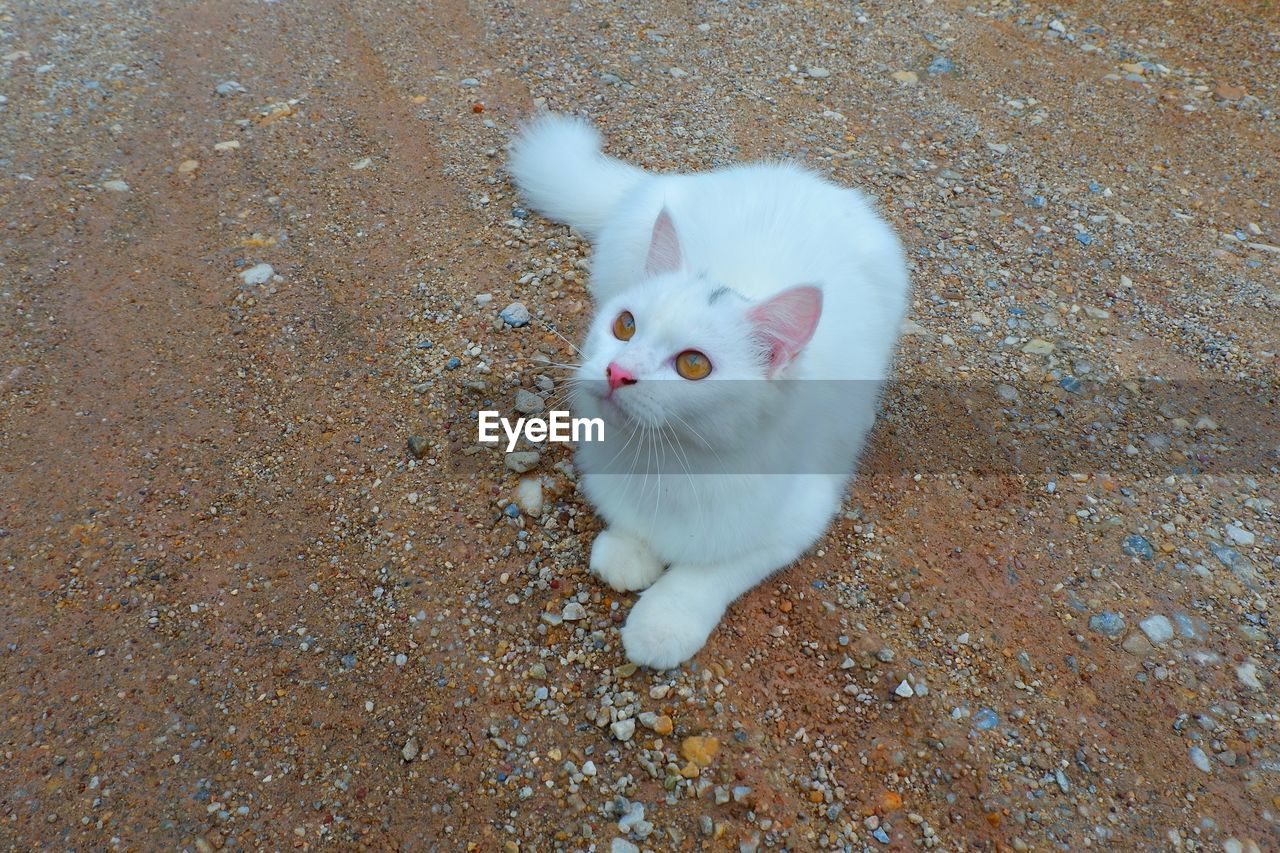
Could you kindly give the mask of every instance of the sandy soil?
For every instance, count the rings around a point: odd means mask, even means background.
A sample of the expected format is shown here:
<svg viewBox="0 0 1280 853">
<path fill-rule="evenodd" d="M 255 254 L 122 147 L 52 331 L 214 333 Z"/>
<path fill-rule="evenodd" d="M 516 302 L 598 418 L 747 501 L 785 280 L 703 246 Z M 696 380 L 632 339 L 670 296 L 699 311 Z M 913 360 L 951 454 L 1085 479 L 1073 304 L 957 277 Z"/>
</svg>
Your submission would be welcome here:
<svg viewBox="0 0 1280 853">
<path fill-rule="evenodd" d="M 1269 2 L 853 3 L 290 0 L 34 2 L 0 3 L 0 839 L 6 849 L 633 849 L 1274 849 L 1280 845 L 1280 732 L 1277 713 L 1277 368 L 1280 16 Z M 616 632 L 633 598 L 612 596 L 583 567 L 596 522 L 576 495 L 565 448 L 545 448 L 535 469 L 546 503 L 537 517 L 510 505 L 517 479 L 497 452 L 475 448 L 473 413 L 558 380 L 538 359 L 567 360 L 589 314 L 581 239 L 520 209 L 503 170 L 503 144 L 536 104 L 590 115 L 618 155 L 654 169 L 700 169 L 757 156 L 789 155 L 875 195 L 909 247 L 916 289 L 898 386 L 842 516 L 811 556 L 740 601 L 693 664 L 662 675 L 626 667 Z M 497 312 L 519 299 L 535 316 L 529 327 L 506 328 Z"/>
</svg>

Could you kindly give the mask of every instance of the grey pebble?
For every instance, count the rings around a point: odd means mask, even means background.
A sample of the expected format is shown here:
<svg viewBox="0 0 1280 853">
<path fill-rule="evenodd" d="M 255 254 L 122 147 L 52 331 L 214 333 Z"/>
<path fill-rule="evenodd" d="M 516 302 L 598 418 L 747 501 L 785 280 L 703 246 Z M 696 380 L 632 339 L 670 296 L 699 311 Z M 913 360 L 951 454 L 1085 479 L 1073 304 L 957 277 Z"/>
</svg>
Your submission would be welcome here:
<svg viewBox="0 0 1280 853">
<path fill-rule="evenodd" d="M 1093 615 L 1089 621 L 1089 629 L 1113 638 L 1123 634 L 1126 626 L 1124 618 L 1118 613 L 1108 611 Z"/>
<path fill-rule="evenodd" d="M 508 326 L 515 328 L 523 327 L 529 324 L 531 317 L 530 312 L 524 304 L 518 301 L 511 303 L 502 310 L 499 315 L 503 322 Z"/>
</svg>

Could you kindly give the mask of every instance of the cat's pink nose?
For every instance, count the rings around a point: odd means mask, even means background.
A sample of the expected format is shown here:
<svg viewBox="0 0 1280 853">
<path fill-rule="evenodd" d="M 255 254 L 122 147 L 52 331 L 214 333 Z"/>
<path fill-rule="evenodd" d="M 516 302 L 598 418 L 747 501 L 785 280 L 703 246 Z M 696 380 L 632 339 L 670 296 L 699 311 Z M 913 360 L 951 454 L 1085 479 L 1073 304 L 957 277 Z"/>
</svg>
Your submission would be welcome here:
<svg viewBox="0 0 1280 853">
<path fill-rule="evenodd" d="M 606 367 L 606 377 L 608 381 L 611 393 L 621 386 L 626 385 L 635 384 L 637 381 L 633 375 L 629 371 L 612 362 Z"/>
</svg>

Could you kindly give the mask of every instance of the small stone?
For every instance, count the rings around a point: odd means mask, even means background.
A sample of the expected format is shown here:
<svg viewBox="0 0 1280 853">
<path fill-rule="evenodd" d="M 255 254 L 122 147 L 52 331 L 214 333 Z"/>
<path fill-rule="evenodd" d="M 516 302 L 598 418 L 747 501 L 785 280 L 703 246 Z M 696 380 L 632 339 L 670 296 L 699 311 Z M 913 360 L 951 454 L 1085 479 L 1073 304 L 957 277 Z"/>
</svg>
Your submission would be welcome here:
<svg viewBox="0 0 1280 853">
<path fill-rule="evenodd" d="M 994 729 L 998 724 L 999 720 L 998 716 L 994 710 L 987 708 L 982 708 L 973 715 L 972 719 L 974 728 L 978 730 L 985 731 Z"/>
<path fill-rule="evenodd" d="M 575 601 L 571 601 L 564 606 L 561 616 L 564 621 L 578 621 L 587 617 L 587 611 L 583 605 Z"/>
<path fill-rule="evenodd" d="M 1225 535 L 1228 540 L 1236 544 L 1244 546 L 1252 546 L 1256 540 L 1255 534 L 1241 527 L 1234 524 L 1227 524 L 1225 527 Z"/>
<path fill-rule="evenodd" d="M 274 274 L 274 269 L 270 264 L 264 263 L 258 263 L 239 273 L 239 275 L 245 285 L 254 286 L 263 284 L 271 280 Z"/>
<path fill-rule="evenodd" d="M 953 72 L 955 68 L 954 62 L 950 58 L 943 56 L 937 56 L 929 64 L 927 68 L 928 73 L 932 75 L 944 74 Z"/>
<path fill-rule="evenodd" d="M 403 759 L 406 763 L 411 762 L 418 756 L 420 749 L 419 743 L 416 738 L 411 737 L 406 742 L 402 748 L 401 753 Z"/>
<path fill-rule="evenodd" d="M 531 415 L 539 414 L 545 410 L 545 402 L 542 397 L 525 389 L 520 389 L 516 391 L 515 402 L 515 409 L 522 414 Z"/>
<path fill-rule="evenodd" d="M 1174 635 L 1174 627 L 1168 618 L 1160 614 L 1156 614 L 1146 618 L 1139 623 L 1141 630 L 1154 645 L 1161 645 L 1172 639 Z"/>
<path fill-rule="evenodd" d="M 640 848 L 629 840 L 619 837 L 612 840 L 610 849 L 610 853 L 640 853 Z"/>
<path fill-rule="evenodd" d="M 1243 684 L 1251 689 L 1261 691 L 1264 687 L 1258 676 L 1257 666 L 1250 660 L 1236 667 L 1236 673 L 1238 678 Z"/>
<path fill-rule="evenodd" d="M 246 92 L 246 88 L 234 80 L 229 80 L 219 84 L 214 88 L 217 95 L 225 97 Z"/>
<path fill-rule="evenodd" d="M 915 72 L 906 70 L 892 72 L 891 78 L 900 84 L 908 86 L 915 86 L 918 82 L 918 76 Z"/>
<path fill-rule="evenodd" d="M 1211 773 L 1211 766 L 1208 757 L 1200 747 L 1191 747 L 1189 751 L 1189 756 L 1191 761 L 1197 768 L 1206 773 Z"/>
<path fill-rule="evenodd" d="M 461 365 L 461 359 L 455 356 L 456 357 L 450 357 L 446 362 L 444 366 L 445 370 L 450 371 L 458 369 Z"/>
<path fill-rule="evenodd" d="M 671 734 L 674 728 L 672 719 L 668 716 L 664 715 L 657 715 L 652 722 L 651 729 L 660 736 L 666 736 Z"/>
<path fill-rule="evenodd" d="M 410 454 L 416 459 L 423 459 L 429 448 L 429 443 L 426 438 L 418 435 L 411 435 L 407 441 L 407 448 Z"/>
<path fill-rule="evenodd" d="M 506 306 L 498 315 L 506 325 L 515 328 L 523 327 L 529 324 L 531 317 L 530 312 L 523 303 L 516 301 Z"/>
<path fill-rule="evenodd" d="M 404 667 L 407 663 L 408 658 L 406 654 L 402 653 L 398 653 L 394 658 L 394 662 L 397 667 Z"/>
<path fill-rule="evenodd" d="M 538 662 L 532 665 L 526 673 L 529 678 L 534 680 L 545 681 L 548 676 L 547 670 L 544 663 Z"/>
<path fill-rule="evenodd" d="M 528 477 L 523 479 L 518 483 L 515 493 L 515 500 L 523 512 L 535 519 L 542 515 L 544 504 L 542 484 L 539 477 Z"/>
<path fill-rule="evenodd" d="M 1122 552 L 1127 555 L 1149 560 L 1153 558 L 1154 554 L 1154 550 L 1152 544 L 1144 537 L 1136 534 L 1126 537 L 1122 543 L 1121 548 Z"/>
<path fill-rule="evenodd" d="M 720 748 L 720 743 L 717 738 L 706 736 L 692 736 L 684 739 L 681 745 L 681 755 L 685 758 L 699 767 L 707 767 L 713 762 Z"/>
<path fill-rule="evenodd" d="M 129 186 L 124 180 L 109 180 L 102 184 L 103 189 L 109 191 L 123 193 L 131 191 Z"/>
<path fill-rule="evenodd" d="M 830 71 L 826 68 L 815 66 L 811 66 L 806 69 L 807 76 L 816 79 L 824 79 L 830 76 Z"/>
<path fill-rule="evenodd" d="M 525 473 L 536 467 L 540 460 L 540 454 L 535 451 L 514 451 L 504 455 L 504 464 L 507 469 L 519 474 Z"/>
<path fill-rule="evenodd" d="M 902 698 L 910 698 L 914 696 L 915 692 L 910 684 L 904 679 L 900 683 L 894 690 L 894 694 Z"/>
<path fill-rule="evenodd" d="M 239 140 L 228 140 L 216 143 L 213 147 L 215 151 L 222 153 L 239 149 L 241 147 Z"/>
<path fill-rule="evenodd" d="M 1036 338 L 1031 340 L 1023 346 L 1021 351 L 1026 354 L 1041 355 L 1047 355 L 1053 352 L 1056 348 L 1055 344 L 1045 340 Z"/>
<path fill-rule="evenodd" d="M 1126 624 L 1122 616 L 1117 613 L 1109 611 L 1093 615 L 1089 621 L 1089 629 L 1113 638 L 1119 636 L 1124 632 Z"/>
<path fill-rule="evenodd" d="M 197 169 L 200 165 L 199 161 L 192 159 L 188 159 L 181 162 L 177 167 L 177 171 L 182 174 L 187 174 Z"/>
<path fill-rule="evenodd" d="M 349 164 L 349 169 L 357 171 L 367 169 L 372 163 L 372 159 L 369 157 L 365 157 Z"/>
<path fill-rule="evenodd" d="M 633 802 L 626 813 L 618 820 L 618 829 L 623 832 L 630 832 L 644 822 L 645 814 L 645 809 L 642 803 Z"/>
<path fill-rule="evenodd" d="M 1215 88 L 1213 93 L 1216 98 L 1227 101 L 1238 101 L 1245 97 L 1247 93 L 1246 89 L 1241 86 L 1233 86 L 1224 84 L 1220 84 Z"/>
<path fill-rule="evenodd" d="M 581 771 L 584 777 L 594 777 L 597 773 L 597 769 L 593 761 L 588 760 L 581 766 Z"/>
<path fill-rule="evenodd" d="M 876 828 L 872 833 L 873 837 L 882 844 L 886 845 L 890 843 L 890 838 L 883 828 Z"/>
<path fill-rule="evenodd" d="M 636 726 L 635 720 L 629 718 L 614 722 L 610 727 L 612 734 L 619 740 L 624 741 L 628 741 L 633 737 Z"/>
<path fill-rule="evenodd" d="M 1122 644 L 1122 648 L 1128 653 L 1138 657 L 1144 657 L 1152 651 L 1153 647 L 1150 641 L 1141 633 L 1134 632 L 1128 635 Z"/>
</svg>

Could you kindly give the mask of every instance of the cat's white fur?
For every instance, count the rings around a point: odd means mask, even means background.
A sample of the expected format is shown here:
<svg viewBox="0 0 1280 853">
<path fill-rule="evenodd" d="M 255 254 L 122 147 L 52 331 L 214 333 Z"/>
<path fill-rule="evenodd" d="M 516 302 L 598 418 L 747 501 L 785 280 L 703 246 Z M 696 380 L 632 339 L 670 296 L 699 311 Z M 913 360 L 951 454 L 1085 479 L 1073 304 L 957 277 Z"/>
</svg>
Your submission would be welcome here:
<svg viewBox="0 0 1280 853">
<path fill-rule="evenodd" d="M 733 600 L 800 556 L 821 537 L 840 502 L 873 419 L 881 384 L 888 376 L 908 296 L 908 277 L 899 240 L 860 192 L 837 186 L 792 163 L 760 163 L 695 174 L 654 175 L 601 154 L 601 138 L 589 124 L 566 116 L 544 115 L 526 126 L 512 148 L 509 169 L 528 204 L 552 219 L 570 224 L 595 241 L 590 284 L 598 309 L 583 348 L 577 411 L 606 421 L 605 441 L 582 443 L 577 454 L 582 489 L 609 527 L 594 540 L 589 568 L 617 590 L 644 590 L 621 632 L 630 660 L 661 670 L 681 663 L 699 650 Z M 679 378 L 672 358 L 688 348 L 702 351 L 714 364 L 710 376 L 696 381 Z M 624 342 L 613 334 L 614 319 L 625 309 L 635 317 L 635 336 Z M 611 364 L 624 366 L 638 380 L 611 391 L 604 374 Z"/>
</svg>

